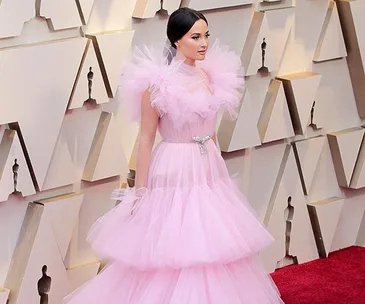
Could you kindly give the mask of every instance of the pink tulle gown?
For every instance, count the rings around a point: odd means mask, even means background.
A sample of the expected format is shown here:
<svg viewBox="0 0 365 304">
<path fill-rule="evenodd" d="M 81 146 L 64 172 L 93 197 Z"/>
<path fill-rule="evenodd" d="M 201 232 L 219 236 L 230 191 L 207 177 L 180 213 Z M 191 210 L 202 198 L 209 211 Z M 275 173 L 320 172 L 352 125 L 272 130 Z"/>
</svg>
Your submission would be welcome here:
<svg viewBox="0 0 365 304">
<path fill-rule="evenodd" d="M 148 87 L 151 92 L 151 103 L 160 115 L 159 131 L 163 140 L 153 151 L 148 178 L 147 191 L 138 201 L 138 207 L 132 215 L 125 212 L 125 205 L 136 200 L 132 191 L 123 196 L 122 202 L 96 222 L 90 232 L 88 239 L 94 250 L 109 261 L 108 265 L 95 277 L 65 298 L 65 303 L 76 304 L 256 304 L 283 303 L 275 285 L 261 265 L 258 256 L 258 252 L 274 241 L 265 228 L 256 218 L 249 204 L 231 179 L 219 151 L 210 136 L 215 132 L 217 114 L 221 109 L 234 116 L 244 82 L 243 78 L 239 76 L 240 60 L 235 54 L 216 42 L 209 50 L 204 61 L 197 62 L 195 67 L 189 66 L 182 61 L 175 59 L 169 64 L 164 56 L 157 56 L 150 48 L 136 49 L 133 61 L 127 65 L 123 73 L 121 93 L 135 119 L 139 119 L 141 95 Z"/>
</svg>

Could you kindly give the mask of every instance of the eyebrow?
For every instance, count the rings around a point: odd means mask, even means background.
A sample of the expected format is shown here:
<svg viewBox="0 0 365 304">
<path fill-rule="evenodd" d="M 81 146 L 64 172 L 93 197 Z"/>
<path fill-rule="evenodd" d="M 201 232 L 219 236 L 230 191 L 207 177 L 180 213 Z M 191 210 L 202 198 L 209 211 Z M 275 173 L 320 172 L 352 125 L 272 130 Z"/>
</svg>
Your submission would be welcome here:
<svg viewBox="0 0 365 304">
<path fill-rule="evenodd" d="M 200 33 L 195 33 L 191 34 L 191 36 L 196 35 L 200 35 Z M 204 34 L 208 34 L 210 32 L 208 31 Z"/>
</svg>

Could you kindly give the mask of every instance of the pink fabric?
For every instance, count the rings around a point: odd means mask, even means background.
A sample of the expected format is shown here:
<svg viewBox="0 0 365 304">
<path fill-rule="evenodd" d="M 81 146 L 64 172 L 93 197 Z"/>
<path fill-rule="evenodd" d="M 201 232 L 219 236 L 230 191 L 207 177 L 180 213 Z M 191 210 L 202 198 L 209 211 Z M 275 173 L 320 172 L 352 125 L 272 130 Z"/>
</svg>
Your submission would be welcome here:
<svg viewBox="0 0 365 304">
<path fill-rule="evenodd" d="M 196 68 L 191 69 L 180 62 L 174 61 L 169 66 L 164 59 L 150 56 L 141 58 L 128 67 L 128 77 L 129 105 L 138 120 L 139 98 L 142 91 L 150 87 L 153 92 L 152 103 L 160 113 L 159 130 L 163 139 L 153 153 L 148 176 L 147 192 L 141 197 L 137 197 L 133 191 L 126 194 L 121 203 L 98 220 L 91 229 L 88 239 L 95 251 L 111 262 L 97 277 L 88 282 L 65 299 L 65 303 L 80 304 L 106 303 L 111 304 L 253 304 L 282 303 L 278 291 L 257 258 L 257 253 L 273 242 L 272 237 L 257 219 L 251 207 L 229 176 L 225 163 L 212 140 L 205 141 L 206 153 L 201 153 L 200 145 L 191 139 L 214 134 L 217 111 L 223 109 L 233 114 L 240 95 L 238 91 L 243 85 L 243 80 L 238 76 L 239 58 L 216 43 L 209 54 L 207 59 Z M 208 76 L 214 94 L 208 93 L 206 87 L 199 88 L 192 93 L 192 89 L 201 78 L 201 71 Z M 133 203 L 138 199 L 138 207 L 132 215 L 125 211 L 125 206 Z M 147 48 L 145 54 L 151 54 Z"/>
<path fill-rule="evenodd" d="M 237 108 L 241 95 L 238 90 L 244 90 L 244 79 L 239 57 L 216 41 L 208 51 L 205 60 L 197 63 L 197 68 L 204 70 L 210 80 L 214 94 L 209 96 L 203 91 L 191 93 L 186 82 L 186 73 L 178 73 L 179 70 L 188 68 L 181 61 L 173 60 L 169 65 L 167 57 L 161 56 L 161 52 L 153 48 L 144 47 L 135 49 L 133 60 L 125 66 L 118 94 L 118 98 L 127 104 L 131 120 L 138 120 L 140 116 L 140 104 L 142 93 L 149 88 L 152 94 L 151 102 L 161 116 L 168 114 L 173 121 L 176 128 L 199 115 L 202 118 L 210 118 L 222 109 L 234 118 L 237 114 Z M 188 83 L 192 84 L 192 79 L 188 79 Z"/>
<path fill-rule="evenodd" d="M 282 303 L 278 296 L 278 291 L 271 278 L 266 275 L 257 257 L 246 258 L 229 264 L 224 264 L 206 267 L 200 267 L 177 269 L 162 269 L 158 271 L 140 271 L 126 267 L 115 262 L 110 264 L 96 277 L 84 285 L 81 290 L 77 291 L 69 303 L 96 304 L 110 304 L 114 303 L 123 304 L 241 304 L 255 304 Z"/>
</svg>

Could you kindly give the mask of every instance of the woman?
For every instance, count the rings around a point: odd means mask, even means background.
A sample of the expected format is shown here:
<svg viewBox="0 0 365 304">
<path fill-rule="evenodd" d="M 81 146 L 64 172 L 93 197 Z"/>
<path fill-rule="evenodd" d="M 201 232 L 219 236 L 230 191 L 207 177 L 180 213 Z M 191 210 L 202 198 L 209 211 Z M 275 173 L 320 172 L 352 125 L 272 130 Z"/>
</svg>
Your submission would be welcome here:
<svg viewBox="0 0 365 304">
<path fill-rule="evenodd" d="M 201 13 L 187 8 L 181 8 L 170 16 L 166 34 L 177 54 L 169 64 L 166 56 L 156 56 L 152 49 L 136 50 L 133 62 L 125 68 L 121 92 L 124 100 L 128 101 L 135 119 L 140 119 L 140 133 L 135 188 L 119 196 L 122 202 L 98 221 L 92 228 L 88 238 L 95 251 L 110 261 L 100 274 L 85 284 L 66 299 L 66 303 L 98 304 L 102 303 L 115 304 L 253 304 L 283 303 L 274 284 L 260 264 L 257 253 L 273 241 L 263 225 L 255 218 L 251 209 L 230 178 L 224 162 L 215 144 L 215 127 L 218 110 L 224 110 L 233 116 L 240 97 L 239 91 L 243 86 L 243 78 L 239 77 L 240 60 L 235 54 L 216 43 L 208 50 L 209 39 L 208 22 Z M 151 153 L 157 129 L 164 139 Z M 133 206 L 128 216 L 124 215 L 125 207 L 129 204 Z"/>
</svg>

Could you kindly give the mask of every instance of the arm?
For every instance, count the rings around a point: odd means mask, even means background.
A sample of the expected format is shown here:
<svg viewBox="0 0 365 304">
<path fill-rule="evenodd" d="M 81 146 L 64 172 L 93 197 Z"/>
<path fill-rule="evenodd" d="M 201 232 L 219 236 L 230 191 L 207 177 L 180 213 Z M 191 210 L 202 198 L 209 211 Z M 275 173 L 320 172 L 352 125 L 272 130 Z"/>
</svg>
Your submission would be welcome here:
<svg viewBox="0 0 365 304">
<path fill-rule="evenodd" d="M 148 90 L 143 93 L 141 104 L 141 119 L 140 126 L 139 141 L 137 153 L 136 158 L 136 167 L 135 188 L 137 189 L 147 186 L 147 178 L 150 164 L 151 154 L 155 139 L 156 135 L 157 128 L 159 120 L 159 116 L 155 109 L 151 106 L 150 97 L 150 93 Z"/>
<path fill-rule="evenodd" d="M 215 132 L 212 136 L 212 139 L 215 145 L 215 146 L 219 152 L 221 154 L 222 154 L 222 150 L 221 152 L 219 144 L 216 133 Z"/>
<path fill-rule="evenodd" d="M 215 132 L 212 137 L 212 139 L 215 144 L 216 145 L 217 145 L 217 141 L 216 134 Z"/>
</svg>

